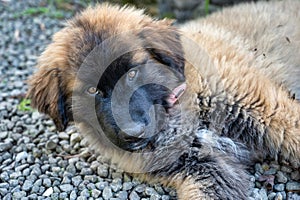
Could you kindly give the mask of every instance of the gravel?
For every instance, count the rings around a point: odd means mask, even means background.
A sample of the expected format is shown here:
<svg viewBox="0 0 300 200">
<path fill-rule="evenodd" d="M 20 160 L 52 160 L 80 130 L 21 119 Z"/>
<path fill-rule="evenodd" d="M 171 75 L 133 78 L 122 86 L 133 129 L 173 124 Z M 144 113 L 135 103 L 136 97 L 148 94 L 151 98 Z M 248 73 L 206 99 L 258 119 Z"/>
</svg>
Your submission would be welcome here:
<svg viewBox="0 0 300 200">
<path fill-rule="evenodd" d="M 0 199 L 7 200 L 16 199 L 100 199 L 123 200 L 127 199 L 134 200 L 154 200 L 158 199 L 167 200 L 176 199 L 176 192 L 172 189 L 163 187 L 158 184 L 152 185 L 140 182 L 129 175 L 116 170 L 103 163 L 101 157 L 94 157 L 90 152 L 75 127 L 69 127 L 66 131 L 58 133 L 52 121 L 46 116 L 35 111 L 22 111 L 17 108 L 27 90 L 26 79 L 33 73 L 37 58 L 49 43 L 52 35 L 63 26 L 64 20 L 58 19 L 45 14 L 30 15 L 24 14 L 24 10 L 31 8 L 45 5 L 46 0 L 30 0 L 26 1 L 0 1 L 0 61 L 0 176 Z M 267 160 L 262 163 L 256 163 L 250 170 L 253 186 L 250 199 L 287 199 L 300 200 L 300 173 L 288 165 Z M 67 18 L 71 15 L 66 12 L 63 17 Z"/>
</svg>

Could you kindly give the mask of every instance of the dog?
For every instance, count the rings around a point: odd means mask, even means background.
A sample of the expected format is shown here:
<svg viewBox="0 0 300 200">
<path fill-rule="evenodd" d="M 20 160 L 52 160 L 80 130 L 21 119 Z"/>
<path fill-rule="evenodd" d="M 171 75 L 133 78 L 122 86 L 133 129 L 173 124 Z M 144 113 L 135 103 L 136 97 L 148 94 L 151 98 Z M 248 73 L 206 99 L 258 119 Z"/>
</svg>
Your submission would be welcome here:
<svg viewBox="0 0 300 200">
<path fill-rule="evenodd" d="M 119 167 L 146 180 L 155 180 L 177 189 L 178 198 L 182 200 L 205 199 L 246 199 L 249 194 L 250 182 L 246 169 L 252 158 L 269 157 L 285 159 L 298 168 L 300 161 L 300 51 L 300 2 L 290 1 L 288 2 L 261 2 L 254 4 L 244 4 L 229 8 L 198 20 L 175 26 L 168 20 L 156 20 L 144 14 L 142 10 L 105 4 L 90 7 L 67 22 L 66 26 L 53 36 L 53 40 L 39 58 L 36 73 L 30 78 L 28 96 L 31 100 L 33 106 L 53 119 L 59 132 L 64 130 L 73 120 L 94 151 L 108 158 Z"/>
</svg>

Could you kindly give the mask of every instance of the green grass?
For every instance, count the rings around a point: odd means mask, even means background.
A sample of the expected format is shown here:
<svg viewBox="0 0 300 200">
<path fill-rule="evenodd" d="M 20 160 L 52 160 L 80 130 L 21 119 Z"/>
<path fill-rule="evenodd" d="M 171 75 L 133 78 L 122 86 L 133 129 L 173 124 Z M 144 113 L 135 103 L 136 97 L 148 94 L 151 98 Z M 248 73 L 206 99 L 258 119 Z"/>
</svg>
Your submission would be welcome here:
<svg viewBox="0 0 300 200">
<path fill-rule="evenodd" d="M 23 15 L 28 15 L 32 16 L 36 15 L 49 13 L 50 9 L 47 7 L 38 7 L 34 8 L 29 8 L 22 12 Z"/>
<path fill-rule="evenodd" d="M 176 17 L 174 13 L 170 12 L 166 12 L 165 14 L 164 12 L 162 18 L 175 19 L 175 17 Z"/>
<path fill-rule="evenodd" d="M 34 8 L 29 8 L 25 10 L 22 12 L 16 13 L 14 14 L 14 18 L 16 18 L 24 16 L 26 17 L 29 16 L 46 15 L 52 18 L 55 18 L 60 19 L 64 18 L 64 12 L 61 10 L 56 9 L 52 9 L 49 7 L 36 7 Z"/>
<path fill-rule="evenodd" d="M 74 14 L 73 6 L 74 6 L 71 2 L 67 1 L 57 0 L 48 0 L 47 4 L 37 7 L 32 7 L 25 10 L 21 12 L 17 13 L 14 14 L 14 18 L 33 16 L 44 15 L 48 16 L 52 18 L 61 19 L 65 18 L 66 14 Z M 88 5 L 86 5 L 81 5 L 81 7 L 84 7 Z"/>
<path fill-rule="evenodd" d="M 209 10 L 210 0 L 205 0 L 205 14 L 208 15 L 209 14 Z"/>
<path fill-rule="evenodd" d="M 24 111 L 33 111 L 33 110 L 30 105 L 31 101 L 30 99 L 25 99 L 27 98 L 24 99 L 20 102 L 18 106 L 18 110 L 26 112 Z"/>
</svg>

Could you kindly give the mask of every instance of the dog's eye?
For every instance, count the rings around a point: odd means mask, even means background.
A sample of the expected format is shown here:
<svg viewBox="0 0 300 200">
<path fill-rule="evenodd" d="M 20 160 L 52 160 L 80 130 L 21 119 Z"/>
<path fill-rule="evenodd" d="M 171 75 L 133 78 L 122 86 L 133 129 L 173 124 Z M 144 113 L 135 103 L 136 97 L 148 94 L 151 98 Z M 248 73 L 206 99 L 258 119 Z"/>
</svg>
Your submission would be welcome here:
<svg viewBox="0 0 300 200">
<path fill-rule="evenodd" d="M 136 75 L 137 73 L 137 71 L 136 70 L 132 70 L 128 72 L 128 77 L 130 81 L 132 81 Z"/>
<path fill-rule="evenodd" d="M 86 90 L 88 94 L 93 95 L 101 94 L 101 92 L 95 87 L 90 87 Z"/>
</svg>

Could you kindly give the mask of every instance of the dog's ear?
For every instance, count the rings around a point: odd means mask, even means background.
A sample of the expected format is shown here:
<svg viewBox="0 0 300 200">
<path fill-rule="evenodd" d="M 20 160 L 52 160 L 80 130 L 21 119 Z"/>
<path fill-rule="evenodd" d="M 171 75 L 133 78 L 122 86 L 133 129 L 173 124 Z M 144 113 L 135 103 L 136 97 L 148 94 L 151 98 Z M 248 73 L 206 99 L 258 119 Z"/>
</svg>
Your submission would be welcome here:
<svg viewBox="0 0 300 200">
<path fill-rule="evenodd" d="M 60 70 L 56 68 L 51 69 L 40 69 L 33 75 L 29 81 L 29 90 L 27 96 L 31 101 L 31 105 L 39 111 L 49 115 L 53 119 L 56 126 L 59 131 L 63 131 L 67 127 L 68 123 L 71 118 L 71 112 L 69 106 L 67 102 L 67 98 L 66 85 L 62 79 L 62 75 Z"/>
<path fill-rule="evenodd" d="M 177 71 L 184 76 L 184 66 L 185 64 L 183 48 L 180 39 L 180 34 L 176 28 L 171 26 L 168 21 L 162 20 L 164 21 L 159 21 L 149 24 L 142 29 L 140 36 L 145 42 L 144 46 L 151 54 L 155 59 L 164 64 Z"/>
</svg>

